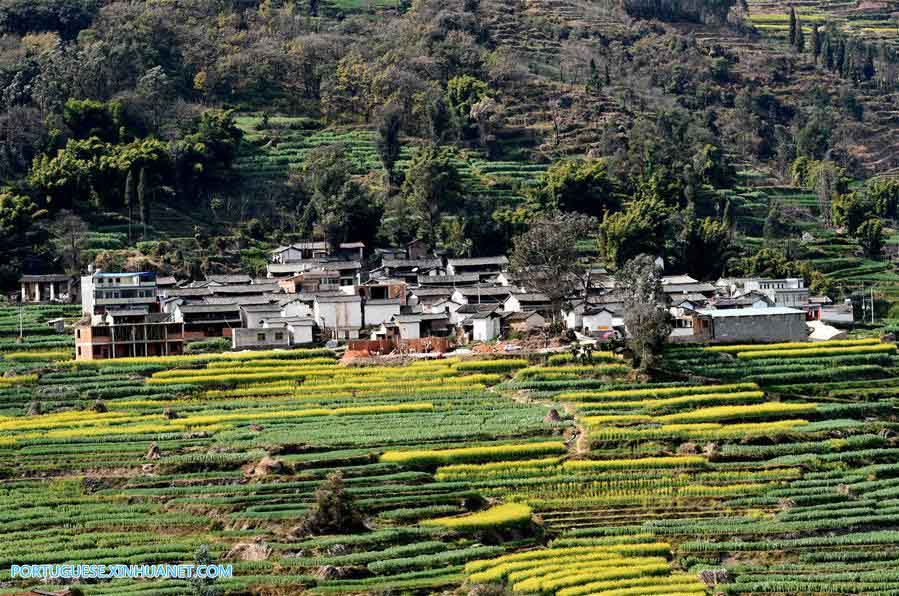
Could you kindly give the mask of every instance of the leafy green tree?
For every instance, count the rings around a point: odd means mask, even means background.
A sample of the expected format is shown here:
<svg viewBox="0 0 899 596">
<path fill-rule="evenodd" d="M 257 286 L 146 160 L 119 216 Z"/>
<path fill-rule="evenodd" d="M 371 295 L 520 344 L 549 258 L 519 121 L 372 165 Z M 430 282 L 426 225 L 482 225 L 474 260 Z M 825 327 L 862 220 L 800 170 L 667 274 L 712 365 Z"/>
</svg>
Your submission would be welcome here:
<svg viewBox="0 0 899 596">
<path fill-rule="evenodd" d="M 401 190 L 401 194 L 407 206 L 409 214 L 414 221 L 417 235 L 431 247 L 435 247 L 438 243 L 441 217 L 445 213 L 451 213 L 459 210 L 462 188 L 461 179 L 458 171 L 452 160 L 451 151 L 431 145 L 419 149 L 413 156 L 405 177 Z"/>
<path fill-rule="evenodd" d="M 836 195 L 832 203 L 832 221 L 834 226 L 845 226 L 849 235 L 855 236 L 861 225 L 871 218 L 875 213 L 875 208 L 867 196 L 860 192 L 853 192 L 840 195 Z"/>
<path fill-rule="evenodd" d="M 69 99 L 65 104 L 62 115 L 63 121 L 76 139 L 87 139 L 91 137 L 96 137 L 107 142 L 115 142 L 119 140 L 120 129 L 123 125 L 123 109 L 121 103 L 114 101 L 109 103 L 88 99 L 81 100 Z"/>
<path fill-rule="evenodd" d="M 641 254 L 659 255 L 662 251 L 667 237 L 670 231 L 670 218 L 673 213 L 658 194 L 651 193 L 634 200 L 622 211 L 606 214 L 600 226 L 600 250 L 607 263 L 619 268 L 626 262 Z"/>
<path fill-rule="evenodd" d="M 614 181 L 610 175 L 606 164 L 603 160 L 578 158 L 556 161 L 545 173 L 542 184 L 535 192 L 534 197 L 542 209 L 550 211 L 577 212 L 593 216 L 601 217 L 605 212 L 617 210 L 620 206 L 619 192 Z"/>
<path fill-rule="evenodd" d="M 790 234 L 793 230 L 793 226 L 785 218 L 781 204 L 776 201 L 772 201 L 769 205 L 768 213 L 763 228 L 763 236 L 768 240 L 772 240 L 782 238 Z"/>
<path fill-rule="evenodd" d="M 129 243 L 133 241 L 133 234 L 132 230 L 134 214 L 135 200 L 135 196 L 137 191 L 132 169 L 129 169 L 126 177 L 124 191 L 124 203 L 128 213 L 128 237 Z"/>
<path fill-rule="evenodd" d="M 467 74 L 463 74 L 452 78 L 448 81 L 446 95 L 448 103 L 459 122 L 466 124 L 465 129 L 471 133 L 471 114 L 473 106 L 489 95 L 489 85 L 485 82 Z"/>
<path fill-rule="evenodd" d="M 867 257 L 875 259 L 880 257 L 884 246 L 883 224 L 878 218 L 871 218 L 862 223 L 857 229 L 856 235 Z"/>
<path fill-rule="evenodd" d="M 899 180 L 888 178 L 878 178 L 869 184 L 865 192 L 877 214 L 882 217 L 896 218 L 899 214 Z"/>
<path fill-rule="evenodd" d="M 147 236 L 147 225 L 149 217 L 150 197 L 147 195 L 153 191 L 148 187 L 147 170 L 143 166 L 140 170 L 136 192 L 138 207 L 142 229 L 142 236 L 145 240 Z"/>
<path fill-rule="evenodd" d="M 616 290 L 624 304 L 623 320 L 628 333 L 628 343 L 640 368 L 645 369 L 653 365 L 672 329 L 671 316 L 666 307 L 666 300 L 661 281 L 661 270 L 656 266 L 654 257 L 643 253 L 626 262 L 615 275 Z"/>
<path fill-rule="evenodd" d="M 0 264 L 0 284 L 7 286 L 16 283 L 21 272 L 23 261 L 27 258 L 34 256 L 32 236 L 33 222 L 42 214 L 32 200 L 27 196 L 4 192 L 0 192 L 0 254 L 5 255 Z"/>
<path fill-rule="evenodd" d="M 724 223 L 707 217 L 703 219 L 690 219 L 685 228 L 685 247 L 683 260 L 688 274 L 698 279 L 704 280 L 717 279 L 723 274 L 728 261 L 733 255 L 734 251 L 730 228 Z"/>
<path fill-rule="evenodd" d="M 354 166 L 346 157 L 348 151 L 344 145 L 325 145 L 315 149 L 308 154 L 299 177 L 301 187 L 308 200 L 303 218 L 307 225 L 315 223 L 321 227 L 327 241 L 333 244 L 350 241 L 372 242 L 380 216 L 378 207 L 366 188 L 352 177 Z"/>
</svg>

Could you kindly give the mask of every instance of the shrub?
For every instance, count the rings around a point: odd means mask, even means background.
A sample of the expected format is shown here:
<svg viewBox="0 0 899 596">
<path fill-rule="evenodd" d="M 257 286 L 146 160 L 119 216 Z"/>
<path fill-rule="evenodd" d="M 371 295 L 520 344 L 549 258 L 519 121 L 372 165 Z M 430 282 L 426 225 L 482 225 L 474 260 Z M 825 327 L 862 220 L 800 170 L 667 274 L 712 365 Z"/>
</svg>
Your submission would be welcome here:
<svg viewBox="0 0 899 596">
<path fill-rule="evenodd" d="M 210 338 L 210 339 L 195 341 L 187 343 L 184 350 L 186 354 L 221 353 L 231 348 L 231 342 L 224 338 Z"/>
<path fill-rule="evenodd" d="M 302 519 L 299 526 L 294 530 L 294 534 L 305 535 L 335 534 L 360 532 L 365 529 L 363 519 L 350 494 L 346 492 L 342 476 L 338 471 L 329 475 L 315 492 L 312 509 Z"/>
</svg>

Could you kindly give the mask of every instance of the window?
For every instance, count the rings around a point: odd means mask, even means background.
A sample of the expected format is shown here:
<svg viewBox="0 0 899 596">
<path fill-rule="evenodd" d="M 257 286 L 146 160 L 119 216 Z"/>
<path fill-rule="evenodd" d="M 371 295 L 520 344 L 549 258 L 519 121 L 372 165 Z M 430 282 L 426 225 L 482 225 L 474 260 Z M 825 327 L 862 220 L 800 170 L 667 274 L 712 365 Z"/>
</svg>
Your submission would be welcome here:
<svg viewBox="0 0 899 596">
<path fill-rule="evenodd" d="M 257 341 L 264 342 L 266 338 L 265 333 L 257 333 Z"/>
<path fill-rule="evenodd" d="M 77 355 L 80 357 L 82 354 L 82 348 L 79 346 L 77 349 Z"/>
<path fill-rule="evenodd" d="M 283 340 L 284 338 L 284 333 L 282 332 L 276 332 L 275 335 L 275 339 L 279 341 Z"/>
<path fill-rule="evenodd" d="M 76 337 L 80 339 L 81 337 L 81 331 L 80 329 L 76 329 Z M 80 353 L 80 347 L 79 349 L 79 355 Z"/>
</svg>

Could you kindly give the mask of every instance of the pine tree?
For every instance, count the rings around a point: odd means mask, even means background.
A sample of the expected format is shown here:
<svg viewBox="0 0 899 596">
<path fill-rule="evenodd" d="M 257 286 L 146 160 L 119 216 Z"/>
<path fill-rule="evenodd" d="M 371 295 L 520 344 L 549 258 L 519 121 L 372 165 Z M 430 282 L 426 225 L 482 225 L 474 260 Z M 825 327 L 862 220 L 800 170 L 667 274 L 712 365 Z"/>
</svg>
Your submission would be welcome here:
<svg viewBox="0 0 899 596">
<path fill-rule="evenodd" d="M 795 47 L 796 43 L 797 31 L 797 21 L 795 9 L 791 6 L 789 16 L 789 42 L 791 47 Z"/>
<path fill-rule="evenodd" d="M 824 33 L 822 41 L 822 52 L 824 66 L 829 70 L 833 70 L 833 50 L 832 46 L 830 42 L 830 37 Z"/>
<path fill-rule="evenodd" d="M 142 227 L 142 237 L 146 239 L 147 229 L 147 211 L 148 207 L 146 194 L 147 188 L 146 172 L 145 168 L 140 168 L 139 181 L 137 187 L 137 199 Z"/>
<path fill-rule="evenodd" d="M 846 48 L 845 43 L 842 39 L 838 39 L 836 43 L 836 47 L 834 55 L 833 64 L 833 71 L 841 70 L 844 65 L 846 54 Z"/>
<path fill-rule="evenodd" d="M 801 21 L 797 18 L 795 47 L 796 51 L 800 53 L 804 51 L 805 44 L 805 40 L 804 33 L 802 29 Z"/>
<path fill-rule="evenodd" d="M 598 94 L 602 87 L 602 82 L 601 82 L 595 60 L 591 57 L 589 68 L 590 66 L 590 77 L 586 85 L 587 91 L 593 94 Z"/>
<path fill-rule="evenodd" d="M 128 239 L 130 244 L 133 240 L 132 226 L 134 213 L 134 195 L 135 191 L 133 173 L 131 169 L 129 169 L 126 177 L 124 193 L 124 202 L 128 212 Z"/>
</svg>

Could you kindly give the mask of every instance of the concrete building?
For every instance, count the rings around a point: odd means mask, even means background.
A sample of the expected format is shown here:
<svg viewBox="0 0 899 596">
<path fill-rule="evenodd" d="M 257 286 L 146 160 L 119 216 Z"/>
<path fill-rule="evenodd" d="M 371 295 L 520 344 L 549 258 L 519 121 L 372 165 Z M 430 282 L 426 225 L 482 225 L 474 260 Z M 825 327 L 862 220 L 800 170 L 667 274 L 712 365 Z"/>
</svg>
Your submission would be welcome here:
<svg viewBox="0 0 899 596">
<path fill-rule="evenodd" d="M 776 306 L 760 309 L 749 308 L 720 310 L 714 309 L 699 309 L 693 316 L 694 321 L 692 339 L 696 341 L 725 342 L 731 343 L 740 342 L 771 342 L 804 341 L 808 339 L 808 328 L 806 324 L 806 314 L 804 310 Z"/>
<path fill-rule="evenodd" d="M 183 323 L 185 338 L 194 339 L 210 337 L 230 337 L 234 329 L 243 327 L 240 308 L 236 303 L 224 304 L 196 304 L 185 303 L 176 306 L 173 313 L 174 320 Z"/>
<path fill-rule="evenodd" d="M 98 271 L 81 277 L 81 288 L 82 310 L 85 314 L 96 315 L 104 314 L 107 310 L 125 310 L 137 307 L 147 307 L 150 312 L 158 310 L 157 295 L 157 290 L 154 273 L 144 272 L 102 272 Z"/>
<path fill-rule="evenodd" d="M 497 309 L 486 312 L 480 312 L 472 315 L 465 320 L 464 325 L 471 325 L 471 338 L 475 341 L 492 341 L 501 335 L 501 314 Z"/>
<path fill-rule="evenodd" d="M 291 343 L 289 331 L 281 326 L 274 328 L 243 328 L 235 329 L 232 334 L 232 349 L 268 349 L 285 348 L 289 347 Z"/>
<path fill-rule="evenodd" d="M 326 337 L 330 339 L 358 339 L 363 324 L 362 315 L 362 299 L 356 295 L 336 294 L 316 295 L 313 305 L 313 314 L 315 322 L 319 325 Z"/>
<path fill-rule="evenodd" d="M 442 259 L 436 258 L 402 259 L 384 258 L 380 267 L 372 271 L 380 277 L 393 278 L 402 280 L 409 284 L 414 284 L 418 282 L 420 276 L 429 275 L 440 275 L 444 274 Z"/>
<path fill-rule="evenodd" d="M 402 307 L 399 297 L 393 299 L 371 300 L 365 300 L 363 303 L 363 326 L 368 327 L 377 326 L 389 321 L 395 316 L 400 314 Z"/>
<path fill-rule="evenodd" d="M 439 286 L 435 287 L 423 286 L 409 290 L 409 304 L 416 305 L 420 305 L 424 308 L 445 300 L 451 299 L 455 290 L 451 287 L 445 287 Z"/>
<path fill-rule="evenodd" d="M 62 274 L 49 274 L 47 275 L 23 275 L 20 279 L 20 289 L 21 301 L 27 303 L 57 302 L 64 303 L 74 302 L 78 298 L 77 286 L 70 275 Z"/>
<path fill-rule="evenodd" d="M 290 277 L 279 279 L 278 285 L 285 293 L 302 293 L 313 294 L 319 292 L 329 292 L 338 291 L 340 284 L 340 273 L 335 271 L 309 270 Z"/>
<path fill-rule="evenodd" d="M 451 296 L 452 300 L 461 304 L 493 304 L 500 305 L 504 303 L 512 293 L 510 287 L 479 286 L 455 288 Z"/>
<path fill-rule="evenodd" d="M 549 297 L 542 293 L 523 293 L 521 294 L 512 294 L 503 302 L 503 310 L 509 312 L 537 312 L 546 317 L 552 317 L 552 303 Z"/>
<path fill-rule="evenodd" d="M 313 343 L 314 339 L 314 322 L 311 318 L 301 317 L 274 317 L 265 321 L 264 328 L 281 328 L 286 329 L 289 334 L 290 346 L 307 345 Z"/>
<path fill-rule="evenodd" d="M 494 278 L 506 268 L 509 262 L 507 256 L 490 256 L 486 257 L 466 258 L 452 258 L 447 260 L 447 265 L 446 270 L 448 275 L 477 274 L 483 280 L 490 278 Z"/>
<path fill-rule="evenodd" d="M 325 257 L 329 254 L 330 248 L 327 242 L 319 241 L 305 241 L 279 247 L 271 251 L 271 263 L 289 263 L 307 260 L 317 259 Z"/>
<path fill-rule="evenodd" d="M 88 360 L 171 355 L 183 353 L 185 339 L 182 324 L 173 320 L 170 315 L 163 313 L 151 313 L 144 307 L 133 309 L 120 310 L 108 309 L 101 315 L 96 315 L 90 323 L 76 326 L 75 333 L 76 360 Z"/>
<path fill-rule="evenodd" d="M 243 327 L 248 328 L 264 327 L 267 320 L 273 318 L 277 318 L 282 316 L 282 310 L 280 305 L 276 303 L 269 303 L 267 304 L 257 304 L 241 305 L 240 309 L 242 324 Z"/>
<path fill-rule="evenodd" d="M 386 336 L 390 338 L 392 334 L 389 328 L 395 326 L 398 336 L 403 340 L 418 339 L 433 336 L 447 336 L 449 320 L 444 313 L 419 313 L 415 314 L 396 315 L 389 323 L 382 325 Z"/>
<path fill-rule="evenodd" d="M 373 279 L 365 281 L 357 288 L 357 292 L 363 299 L 372 300 L 399 299 L 401 305 L 407 304 L 407 283 L 403 280 L 387 278 Z"/>
</svg>

